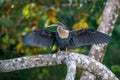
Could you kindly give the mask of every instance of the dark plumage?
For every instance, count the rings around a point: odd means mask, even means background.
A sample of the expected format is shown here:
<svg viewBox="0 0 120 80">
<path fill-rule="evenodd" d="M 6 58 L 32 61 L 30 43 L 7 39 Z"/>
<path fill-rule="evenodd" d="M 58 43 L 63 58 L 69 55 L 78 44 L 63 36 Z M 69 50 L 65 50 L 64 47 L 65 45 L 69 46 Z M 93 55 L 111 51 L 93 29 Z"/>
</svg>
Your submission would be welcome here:
<svg viewBox="0 0 120 80">
<path fill-rule="evenodd" d="M 37 29 L 32 32 L 31 32 L 24 36 L 23 41 L 24 44 L 32 46 L 50 47 L 51 47 L 55 44 L 60 50 L 64 50 L 68 47 L 75 47 L 87 45 L 98 44 L 106 44 L 104 43 L 108 44 L 112 39 L 111 37 L 106 34 L 103 33 L 92 29 L 83 29 L 74 31 L 70 31 L 66 30 L 65 29 L 63 24 L 59 22 L 58 22 L 54 25 L 58 26 L 57 32 L 53 32 L 46 30 L 42 28 Z"/>
</svg>

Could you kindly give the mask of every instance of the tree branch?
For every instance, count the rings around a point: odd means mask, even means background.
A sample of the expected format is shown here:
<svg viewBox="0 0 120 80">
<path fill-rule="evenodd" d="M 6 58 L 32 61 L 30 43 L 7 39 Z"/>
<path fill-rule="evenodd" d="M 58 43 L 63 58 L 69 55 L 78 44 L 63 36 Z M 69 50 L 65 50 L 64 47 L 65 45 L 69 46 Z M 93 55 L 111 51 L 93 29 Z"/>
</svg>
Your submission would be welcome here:
<svg viewBox="0 0 120 80">
<path fill-rule="evenodd" d="M 73 53 L 61 52 L 62 53 L 55 54 L 39 55 L 28 57 L 17 58 L 13 59 L 5 60 L 0 60 L 0 72 L 7 72 L 23 69 L 31 68 L 35 67 L 50 66 L 61 64 L 62 64 L 63 61 L 67 66 L 68 68 L 68 74 L 67 72 L 66 80 L 74 80 L 76 69 L 76 67 L 85 69 L 86 70 L 93 73 L 98 76 L 104 80 L 118 80 L 118 78 L 108 69 L 103 65 L 100 63 L 89 57 L 82 54 Z"/>
<path fill-rule="evenodd" d="M 109 35 L 111 35 L 114 28 L 114 24 L 118 15 L 117 13 L 119 8 L 120 8 L 120 1 L 118 0 L 107 0 L 107 2 L 105 8 L 103 12 L 103 16 L 100 24 L 98 28 L 98 31 L 105 33 Z M 93 45 L 89 53 L 89 56 L 93 58 L 98 61 L 102 62 L 104 57 L 107 46 L 108 45 Z M 82 74 L 81 78 L 79 79 L 82 80 L 94 80 L 95 78 L 95 76 L 87 71 L 84 71 Z"/>
<path fill-rule="evenodd" d="M 67 71 L 66 80 L 74 80 L 75 78 L 76 68 L 76 64 L 75 55 L 68 55 L 68 59 L 67 57 L 65 61 L 64 61 L 67 66 L 68 71 L 67 69 Z"/>
</svg>

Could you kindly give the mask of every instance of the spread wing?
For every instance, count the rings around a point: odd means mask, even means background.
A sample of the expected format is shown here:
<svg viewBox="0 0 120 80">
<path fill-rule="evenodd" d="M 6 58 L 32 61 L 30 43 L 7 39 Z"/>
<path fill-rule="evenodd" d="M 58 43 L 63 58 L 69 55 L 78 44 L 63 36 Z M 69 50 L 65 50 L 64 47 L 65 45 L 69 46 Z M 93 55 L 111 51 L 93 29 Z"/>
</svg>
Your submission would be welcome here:
<svg viewBox="0 0 120 80">
<path fill-rule="evenodd" d="M 80 46 L 94 44 L 103 44 L 108 43 L 113 39 L 111 37 L 106 34 L 103 33 L 92 29 L 80 29 L 82 30 L 72 31 L 69 33 L 72 34 L 72 45 L 75 46 Z"/>
<path fill-rule="evenodd" d="M 47 30 L 40 28 L 38 29 L 37 29 L 32 32 L 31 32 L 24 36 L 23 41 L 23 42 L 25 45 L 34 46 L 48 47 L 51 47 L 55 42 L 55 32 L 51 32 Z"/>
</svg>

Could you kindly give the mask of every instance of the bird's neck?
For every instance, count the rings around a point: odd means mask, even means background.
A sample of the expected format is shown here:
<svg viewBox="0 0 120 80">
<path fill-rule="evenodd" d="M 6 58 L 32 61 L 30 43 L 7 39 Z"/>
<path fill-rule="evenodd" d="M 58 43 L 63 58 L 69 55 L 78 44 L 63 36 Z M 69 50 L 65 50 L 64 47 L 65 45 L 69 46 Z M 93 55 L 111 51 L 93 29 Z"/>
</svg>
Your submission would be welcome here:
<svg viewBox="0 0 120 80">
<path fill-rule="evenodd" d="M 63 39 L 68 38 L 69 34 L 69 31 L 68 30 L 64 30 L 62 27 L 58 27 L 57 30 L 59 37 Z"/>
</svg>

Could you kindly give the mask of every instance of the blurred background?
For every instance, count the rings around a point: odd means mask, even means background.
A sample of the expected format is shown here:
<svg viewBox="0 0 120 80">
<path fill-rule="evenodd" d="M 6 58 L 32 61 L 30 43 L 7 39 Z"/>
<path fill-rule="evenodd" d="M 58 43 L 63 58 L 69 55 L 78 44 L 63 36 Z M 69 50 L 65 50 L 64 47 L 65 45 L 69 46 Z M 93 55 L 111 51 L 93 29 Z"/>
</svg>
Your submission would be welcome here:
<svg viewBox="0 0 120 80">
<path fill-rule="evenodd" d="M 82 28 L 90 28 L 97 29 L 97 28 L 100 23 L 102 17 L 102 13 L 105 5 L 106 4 L 106 0 L 0 0 L 0 60 L 10 59 L 19 57 L 36 55 L 41 54 L 46 54 L 50 53 L 56 49 L 55 45 L 52 49 L 48 48 L 36 47 L 24 46 L 22 42 L 23 35 L 24 35 L 33 30 L 40 27 L 45 28 L 52 31 L 54 31 L 57 29 L 54 27 L 50 27 L 48 28 L 47 26 L 56 22 L 57 21 L 59 21 L 66 25 L 66 27 L 70 30 L 78 30 Z M 51 80 L 64 80 L 66 75 L 66 66 L 64 65 L 58 65 L 56 66 L 46 67 L 29 69 L 16 71 L 7 73 L 0 73 L 0 80 Z M 116 76 L 120 78 L 120 11 L 116 22 L 114 26 L 115 26 L 112 36 L 113 40 L 108 46 L 106 54 L 104 58 L 103 64 L 105 64 Z M 72 51 L 87 55 L 89 51 L 91 46 L 84 46 L 82 47 L 75 48 L 69 49 Z M 79 80 L 79 77 L 82 71 L 82 69 L 77 69 L 76 80 Z"/>
</svg>

